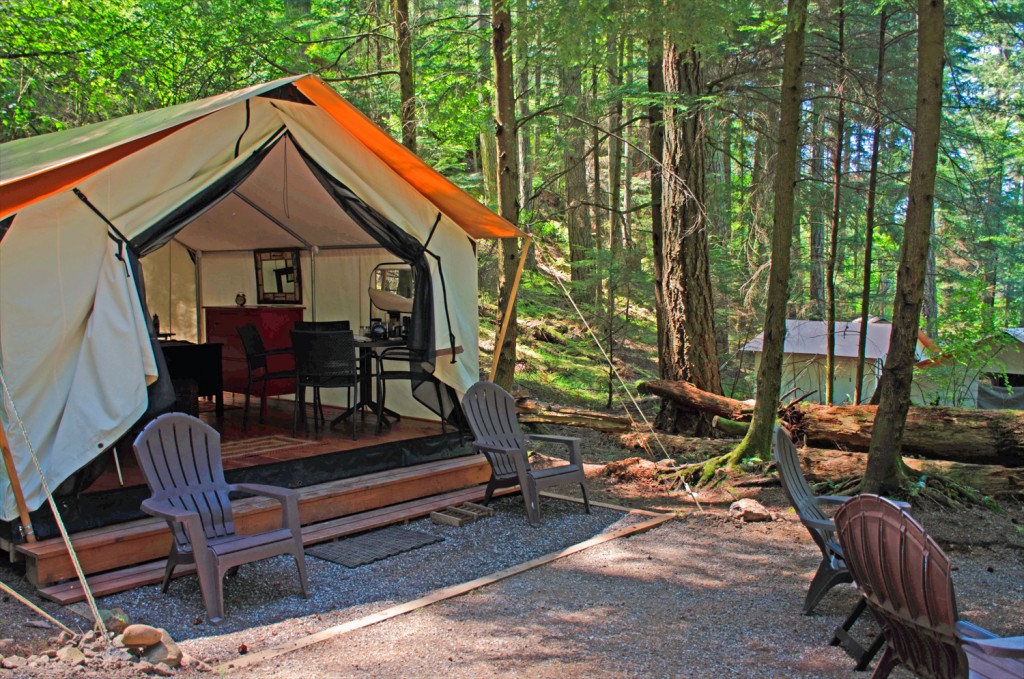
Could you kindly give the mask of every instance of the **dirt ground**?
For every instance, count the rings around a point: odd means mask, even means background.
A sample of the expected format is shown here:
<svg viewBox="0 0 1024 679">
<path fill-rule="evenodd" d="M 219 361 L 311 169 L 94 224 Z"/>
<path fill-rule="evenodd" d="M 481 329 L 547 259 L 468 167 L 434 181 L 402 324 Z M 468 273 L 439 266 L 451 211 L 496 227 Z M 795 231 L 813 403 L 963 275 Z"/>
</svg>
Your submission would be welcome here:
<svg viewBox="0 0 1024 679">
<path fill-rule="evenodd" d="M 844 651 L 828 645 L 831 633 L 854 605 L 858 597 L 847 586 L 834 589 L 811 616 L 800 615 L 803 597 L 821 555 L 770 478 L 750 486 L 730 487 L 699 494 L 700 508 L 686 495 L 669 495 L 644 476 L 611 479 L 602 470 L 617 444 L 610 437 L 593 434 L 585 446 L 595 452 L 587 469 L 592 499 L 677 515 L 675 519 L 642 535 L 615 540 L 466 594 L 233 673 L 228 665 L 244 651 L 254 652 L 329 626 L 313 616 L 182 642 L 183 650 L 231 674 L 262 677 L 363 676 L 531 676 L 858 677 Z M 1003 635 L 1024 633 L 1024 516 L 1018 503 L 1003 511 L 915 509 L 915 515 L 949 553 L 958 569 L 954 576 L 961 617 Z M 39 618 L 5 595 L 0 602 L 0 655 L 36 653 L 46 648 L 56 631 L 29 626 Z M 775 521 L 744 525 L 728 518 L 728 504 L 741 496 L 754 497 L 778 515 Z M 134 676 L 129 667 L 112 674 L 51 664 L 28 671 L 0 672 L 2 676 Z M 863 639 L 877 632 L 871 622 L 857 626 Z M 351 620 L 376 611 L 363 609 L 351 612 Z M 0 581 L 15 575 L 0 567 Z"/>
</svg>

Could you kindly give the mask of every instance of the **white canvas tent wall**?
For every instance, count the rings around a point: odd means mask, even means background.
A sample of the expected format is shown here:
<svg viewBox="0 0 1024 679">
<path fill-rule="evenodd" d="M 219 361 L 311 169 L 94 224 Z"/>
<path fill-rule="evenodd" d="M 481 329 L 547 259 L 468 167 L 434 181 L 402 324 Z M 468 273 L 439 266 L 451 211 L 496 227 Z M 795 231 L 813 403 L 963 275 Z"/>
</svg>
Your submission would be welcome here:
<svg viewBox="0 0 1024 679">
<path fill-rule="evenodd" d="M 184 205 L 240 169 L 255 154 L 272 148 L 262 164 L 234 191 L 175 234 L 170 249 L 161 250 L 167 266 L 177 260 L 180 274 L 150 281 L 154 294 L 178 310 L 196 302 L 194 289 L 179 290 L 182 248 L 199 253 L 202 305 L 232 304 L 236 291 L 252 292 L 252 248 L 302 247 L 308 317 L 355 317 L 355 308 L 365 304 L 369 270 L 379 261 L 394 258 L 378 247 L 324 191 L 298 153 L 299 149 L 330 177 L 345 185 L 364 203 L 441 258 L 427 257 L 433 288 L 436 377 L 460 393 L 478 379 L 475 239 L 523 234 L 453 185 L 375 126 L 317 78 L 302 75 L 200 101 L 0 145 L 0 365 L 51 487 L 56 486 L 124 434 L 147 408 L 146 386 L 157 374 L 141 302 L 123 257 L 124 240 L 138 242 Z M 30 510 L 44 502 L 39 482 L 30 471 L 26 442 L 16 426 L 11 402 L 0 411 Z M 0 477 L 0 519 L 13 520 L 18 515 L 8 478 Z M 447 309 L 439 282 L 442 271 L 447 283 Z M 447 312 L 457 348 L 452 353 Z M 163 272 L 159 254 L 152 269 Z"/>
</svg>

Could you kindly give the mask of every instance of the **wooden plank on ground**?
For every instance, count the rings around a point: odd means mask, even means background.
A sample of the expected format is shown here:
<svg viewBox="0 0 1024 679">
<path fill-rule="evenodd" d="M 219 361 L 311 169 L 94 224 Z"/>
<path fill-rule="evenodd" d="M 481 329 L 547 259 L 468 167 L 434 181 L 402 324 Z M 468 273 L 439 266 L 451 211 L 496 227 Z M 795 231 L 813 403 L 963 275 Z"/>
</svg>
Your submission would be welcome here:
<svg viewBox="0 0 1024 679">
<path fill-rule="evenodd" d="M 475 455 L 434 462 L 316 485 L 300 489 L 300 512 L 302 523 L 312 524 L 441 493 L 486 482 L 491 470 L 482 455 Z M 129 523 L 73 534 L 72 541 L 85 574 L 92 574 L 154 560 L 166 556 L 172 539 L 164 521 L 155 519 L 141 519 Z M 61 539 L 52 539 L 18 547 L 18 552 L 26 556 L 26 576 L 35 586 L 41 587 L 76 577 L 73 566 Z M 236 527 L 239 533 L 256 533 L 276 529 L 280 524 L 280 505 L 274 500 L 254 496 L 233 503 Z"/>
<path fill-rule="evenodd" d="M 600 544 L 651 529 L 674 518 L 675 514 L 662 514 L 637 524 L 599 535 L 580 543 L 468 582 L 437 590 L 415 600 L 391 607 L 365 617 L 328 628 L 319 632 L 255 653 L 251 653 L 239 658 L 235 658 L 216 667 L 214 671 L 225 672 L 252 667 L 266 661 L 343 635 L 416 610 L 444 600 L 460 596 L 472 590 L 480 588 Z"/>
</svg>

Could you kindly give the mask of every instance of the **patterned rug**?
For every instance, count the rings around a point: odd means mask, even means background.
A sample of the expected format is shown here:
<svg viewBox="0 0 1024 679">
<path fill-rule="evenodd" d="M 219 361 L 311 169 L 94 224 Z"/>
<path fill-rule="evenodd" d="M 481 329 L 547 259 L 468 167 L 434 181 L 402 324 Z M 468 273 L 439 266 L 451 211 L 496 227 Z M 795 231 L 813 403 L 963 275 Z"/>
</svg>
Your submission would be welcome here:
<svg viewBox="0 0 1024 679">
<path fill-rule="evenodd" d="M 307 548 L 304 553 L 349 567 L 354 568 L 404 552 L 442 541 L 442 537 L 411 530 L 395 526 L 391 526 L 352 537 Z"/>
<path fill-rule="evenodd" d="M 312 445 L 317 442 L 281 435 L 268 435 L 223 443 L 221 448 L 222 458 L 228 458 L 263 454 L 296 448 L 296 447 Z"/>
</svg>

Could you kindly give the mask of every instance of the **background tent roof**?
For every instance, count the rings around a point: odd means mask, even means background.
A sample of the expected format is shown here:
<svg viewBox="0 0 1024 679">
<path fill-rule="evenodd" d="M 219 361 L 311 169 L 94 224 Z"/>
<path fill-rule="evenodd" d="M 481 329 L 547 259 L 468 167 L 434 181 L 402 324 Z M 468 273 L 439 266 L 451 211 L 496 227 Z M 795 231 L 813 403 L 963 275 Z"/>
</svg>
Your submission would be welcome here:
<svg viewBox="0 0 1024 679">
<path fill-rule="evenodd" d="M 827 324 L 823 321 L 787 319 L 784 352 L 790 354 L 827 355 Z M 860 332 L 860 321 L 849 322 L 835 321 L 835 356 L 857 358 Z M 890 323 L 876 322 L 869 322 L 868 326 L 865 356 L 868 360 L 884 358 L 888 350 L 891 328 Z M 743 351 L 760 352 L 763 348 L 763 332 L 743 347 Z"/>
<path fill-rule="evenodd" d="M 0 154 L 0 219 L 49 196 L 69 188 L 106 167 L 168 136 L 199 118 L 254 97 L 272 95 L 273 91 L 290 84 L 358 139 L 398 175 L 422 194 L 473 238 L 518 237 L 526 234 L 487 208 L 402 146 L 318 78 L 307 75 L 287 78 L 193 102 L 119 118 L 96 124 L 7 143 Z"/>
</svg>

